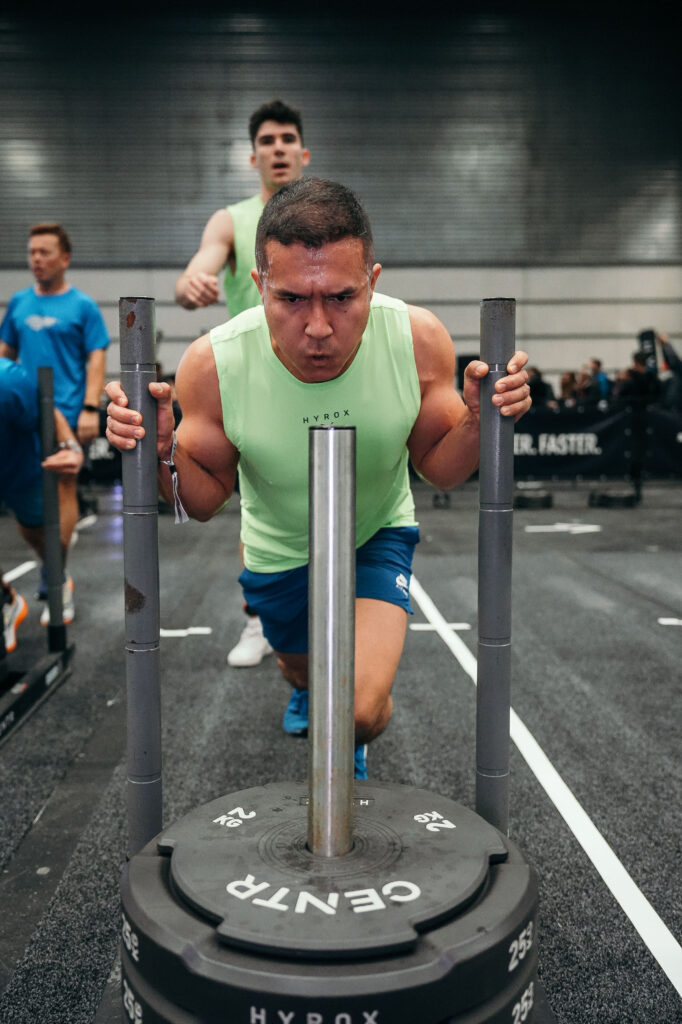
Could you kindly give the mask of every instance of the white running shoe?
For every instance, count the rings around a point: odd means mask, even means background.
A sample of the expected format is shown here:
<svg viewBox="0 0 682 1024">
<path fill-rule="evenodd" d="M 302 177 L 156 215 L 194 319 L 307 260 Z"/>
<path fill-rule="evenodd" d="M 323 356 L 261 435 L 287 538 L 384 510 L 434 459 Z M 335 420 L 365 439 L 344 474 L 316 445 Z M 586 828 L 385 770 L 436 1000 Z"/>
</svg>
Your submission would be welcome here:
<svg viewBox="0 0 682 1024">
<path fill-rule="evenodd" d="M 73 620 L 75 616 L 74 595 L 74 585 L 71 577 L 67 575 L 62 587 L 63 623 L 68 626 Z M 49 604 L 46 604 L 41 615 L 40 621 L 41 625 L 46 626 L 50 624 Z"/>
<path fill-rule="evenodd" d="M 258 665 L 267 655 L 271 654 L 273 649 L 264 636 L 259 616 L 249 616 L 245 627 L 237 644 L 227 655 L 227 663 L 233 667 L 250 667 Z"/>
<path fill-rule="evenodd" d="M 4 643 L 7 653 L 14 651 L 17 645 L 16 634 L 17 627 L 26 619 L 28 612 L 28 606 L 23 596 L 13 591 L 13 599 L 11 603 L 5 603 L 2 608 L 3 614 Z"/>
</svg>

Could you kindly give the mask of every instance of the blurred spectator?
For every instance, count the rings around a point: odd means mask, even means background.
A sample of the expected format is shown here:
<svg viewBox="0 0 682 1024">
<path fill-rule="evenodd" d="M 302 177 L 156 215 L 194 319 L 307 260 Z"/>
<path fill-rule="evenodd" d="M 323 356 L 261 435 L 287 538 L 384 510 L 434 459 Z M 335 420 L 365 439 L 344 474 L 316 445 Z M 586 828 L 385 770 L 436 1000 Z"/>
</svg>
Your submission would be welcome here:
<svg viewBox="0 0 682 1024">
<path fill-rule="evenodd" d="M 41 584 L 47 597 L 47 583 L 44 564 L 45 550 L 45 536 L 43 522 L 42 468 L 48 469 L 59 476 L 60 534 L 62 553 L 63 587 L 62 596 L 64 623 L 69 624 L 74 617 L 73 581 L 66 571 L 66 563 L 75 521 L 74 517 L 63 520 L 61 516 L 61 492 L 63 481 L 75 481 L 83 461 L 83 452 L 66 417 L 55 407 L 54 412 L 57 449 L 41 462 L 39 431 L 39 394 L 31 374 L 11 360 L 0 356 L 0 450 L 3 454 L 0 460 L 0 498 L 14 514 L 21 537 L 31 546 L 42 563 Z M 6 650 L 11 651 L 16 645 L 16 628 L 26 616 L 25 601 L 8 586 L 3 586 L 1 597 Z M 40 622 L 45 625 L 49 624 L 49 607 L 45 607 Z"/>
<path fill-rule="evenodd" d="M 586 363 L 577 373 L 576 378 L 575 396 L 578 401 L 583 402 L 587 400 L 588 396 L 588 392 L 591 382 L 591 373 Z"/>
<path fill-rule="evenodd" d="M 557 408 L 557 404 L 552 387 L 549 383 L 544 380 L 541 373 L 537 367 L 529 366 L 527 369 L 530 394 L 534 407 L 547 406 Z"/>
<path fill-rule="evenodd" d="M 630 474 L 637 500 L 641 500 L 642 482 L 646 451 L 646 407 L 656 401 L 660 393 L 660 383 L 656 373 L 647 366 L 647 354 L 640 349 L 633 354 L 631 367 L 619 374 L 613 390 L 614 397 L 628 402 L 632 408 L 632 443 L 630 455 Z"/>
<path fill-rule="evenodd" d="M 100 435 L 100 404 L 104 388 L 106 358 L 109 336 L 101 312 L 93 299 L 69 283 L 66 276 L 71 264 L 72 244 L 62 225 L 56 222 L 41 222 L 30 228 L 28 243 L 29 266 L 35 280 L 32 285 L 17 292 L 10 298 L 0 329 L 0 355 L 20 364 L 37 386 L 39 366 L 53 367 L 54 404 L 64 415 L 81 445 L 86 447 Z M 77 478 L 73 476 L 60 482 L 60 517 L 63 525 L 71 521 L 72 527 L 84 515 L 94 510 L 94 506 L 77 489 Z M 40 592 L 46 597 L 45 587 L 41 584 Z"/>
<path fill-rule="evenodd" d="M 570 407 L 576 404 L 577 386 L 577 377 L 575 372 L 571 371 L 567 371 L 562 376 L 560 380 L 560 403 L 566 407 Z"/>
<path fill-rule="evenodd" d="M 583 401 L 596 403 L 610 397 L 612 389 L 611 382 L 603 370 L 601 360 L 592 357 L 580 370 L 577 379 L 577 396 Z"/>
<path fill-rule="evenodd" d="M 591 374 L 591 379 L 588 386 L 587 395 L 588 399 L 593 399 L 598 401 L 609 397 L 612 390 L 612 386 L 611 382 L 602 368 L 602 363 L 600 359 L 596 358 L 591 358 L 588 363 L 588 367 Z"/>
<path fill-rule="evenodd" d="M 656 401 L 660 393 L 660 383 L 656 374 L 648 368 L 646 354 L 640 350 L 633 353 L 631 366 L 619 374 L 613 388 L 613 396 L 622 399 L 626 398 L 634 401 L 641 406 Z"/>
<path fill-rule="evenodd" d="M 677 411 L 682 411 L 682 360 L 668 340 L 666 335 L 657 335 L 656 339 L 660 346 L 665 369 L 670 370 L 670 376 L 662 384 L 661 404 L 664 408 Z"/>
</svg>

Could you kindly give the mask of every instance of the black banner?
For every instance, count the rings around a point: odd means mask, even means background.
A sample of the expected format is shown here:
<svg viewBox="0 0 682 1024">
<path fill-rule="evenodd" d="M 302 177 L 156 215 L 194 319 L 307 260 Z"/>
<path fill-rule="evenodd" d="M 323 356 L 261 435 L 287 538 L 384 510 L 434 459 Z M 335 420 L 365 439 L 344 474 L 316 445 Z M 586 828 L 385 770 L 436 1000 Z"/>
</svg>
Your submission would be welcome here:
<svg viewBox="0 0 682 1024">
<path fill-rule="evenodd" d="M 531 409 L 515 426 L 515 479 L 589 478 L 588 479 L 631 477 L 634 461 L 637 473 L 655 477 L 682 476 L 682 414 L 669 412 L 653 406 L 635 409 L 631 404 L 601 402 L 597 404 L 563 408 L 540 407 Z"/>
<path fill-rule="evenodd" d="M 682 476 L 682 413 L 649 406 L 646 412 L 646 447 L 644 465 L 644 472 L 651 477 Z"/>
<path fill-rule="evenodd" d="M 631 476 L 633 458 L 644 475 L 652 477 L 682 476 L 682 413 L 668 411 L 652 405 L 635 410 L 631 404 L 602 402 L 567 408 L 534 407 L 515 426 L 515 479 L 530 479 L 623 478 Z M 121 456 L 103 436 L 90 444 L 88 465 L 81 472 L 81 483 L 90 481 L 108 483 L 121 478 Z"/>
</svg>

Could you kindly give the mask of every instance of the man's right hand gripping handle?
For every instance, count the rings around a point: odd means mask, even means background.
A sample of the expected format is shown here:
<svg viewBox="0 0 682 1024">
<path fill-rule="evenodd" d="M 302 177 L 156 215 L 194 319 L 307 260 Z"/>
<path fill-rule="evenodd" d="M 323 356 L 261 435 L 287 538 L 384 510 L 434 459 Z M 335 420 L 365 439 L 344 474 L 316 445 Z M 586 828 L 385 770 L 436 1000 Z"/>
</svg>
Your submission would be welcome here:
<svg viewBox="0 0 682 1024">
<path fill-rule="evenodd" d="M 136 410 L 128 408 L 128 399 L 118 380 L 107 383 L 105 390 L 110 400 L 107 410 L 108 415 L 106 433 L 107 439 L 112 446 L 120 451 L 126 451 L 134 449 L 138 440 L 144 436 L 145 432 L 141 414 Z M 169 384 L 155 381 L 149 384 L 150 393 L 157 402 L 157 454 L 160 459 L 168 459 L 171 453 L 174 423 L 171 389 Z"/>
</svg>

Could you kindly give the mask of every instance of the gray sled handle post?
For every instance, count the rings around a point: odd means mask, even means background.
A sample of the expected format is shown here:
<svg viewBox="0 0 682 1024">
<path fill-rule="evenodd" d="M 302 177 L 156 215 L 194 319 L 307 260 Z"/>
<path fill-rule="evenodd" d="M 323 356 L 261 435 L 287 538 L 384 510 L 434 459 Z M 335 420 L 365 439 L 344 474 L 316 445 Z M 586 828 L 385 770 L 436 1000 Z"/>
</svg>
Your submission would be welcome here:
<svg viewBox="0 0 682 1024">
<path fill-rule="evenodd" d="M 309 647 L 310 724 L 308 845 L 314 854 L 329 857 L 342 856 L 350 851 L 353 841 L 352 828 L 354 741 L 355 536 L 355 427 L 314 427 L 309 430 Z"/>
<path fill-rule="evenodd" d="M 481 301 L 481 358 L 491 369 L 481 383 L 480 405 L 479 522 L 478 558 L 478 672 L 476 726 L 476 812 L 505 834 L 509 831 L 509 736 L 511 677 L 511 581 L 512 563 L 514 418 L 503 416 L 491 402 L 496 381 L 507 374 L 507 365 L 515 350 L 515 299 L 495 298 Z"/>
<path fill-rule="evenodd" d="M 158 514 L 156 403 L 149 393 L 148 384 L 156 379 L 154 299 L 140 297 L 119 299 L 121 384 L 131 407 L 142 412 L 145 435 L 131 451 L 122 452 L 123 518 L 127 707 L 127 794 L 129 833 L 129 854 L 133 856 L 162 829 L 161 725 L 159 654 L 160 624 L 159 603 Z"/>
</svg>

